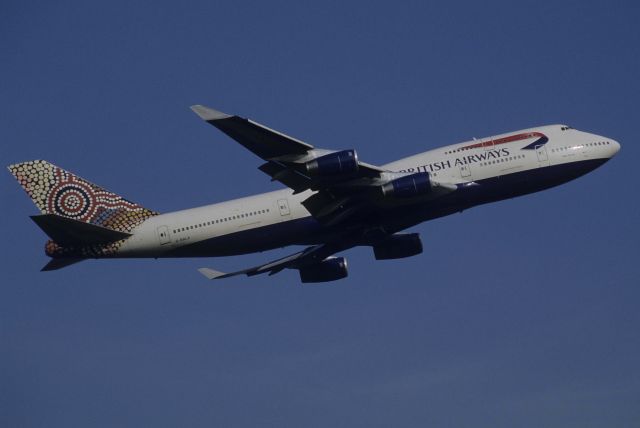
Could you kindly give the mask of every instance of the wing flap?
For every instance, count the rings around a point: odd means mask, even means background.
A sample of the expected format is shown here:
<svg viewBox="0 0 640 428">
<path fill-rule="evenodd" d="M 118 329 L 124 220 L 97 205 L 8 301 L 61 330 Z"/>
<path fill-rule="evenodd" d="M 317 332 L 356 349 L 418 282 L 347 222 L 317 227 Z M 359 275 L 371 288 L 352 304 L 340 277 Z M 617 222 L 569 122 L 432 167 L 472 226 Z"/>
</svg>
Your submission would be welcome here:
<svg viewBox="0 0 640 428">
<path fill-rule="evenodd" d="M 272 181 L 278 181 L 290 188 L 294 190 L 294 193 L 299 193 L 310 188 L 312 184 L 310 179 L 304 175 L 277 162 L 269 161 L 258 168 L 266 174 L 272 177 Z"/>
</svg>

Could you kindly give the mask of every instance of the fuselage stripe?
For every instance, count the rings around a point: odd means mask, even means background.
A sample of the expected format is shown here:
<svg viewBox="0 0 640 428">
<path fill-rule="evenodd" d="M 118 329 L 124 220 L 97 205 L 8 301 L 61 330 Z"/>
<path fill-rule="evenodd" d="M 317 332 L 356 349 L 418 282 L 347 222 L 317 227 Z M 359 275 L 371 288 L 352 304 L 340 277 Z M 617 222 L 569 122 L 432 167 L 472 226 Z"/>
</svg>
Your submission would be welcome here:
<svg viewBox="0 0 640 428">
<path fill-rule="evenodd" d="M 517 134 L 493 140 L 489 139 L 489 140 L 462 147 L 461 146 L 460 150 L 465 150 L 484 147 L 490 147 L 498 145 L 505 144 L 517 141 L 525 140 L 531 138 L 537 137 L 538 138 L 534 143 L 523 148 L 523 149 L 527 149 L 532 148 L 536 145 L 540 145 L 544 144 L 548 142 L 548 138 L 543 134 L 539 132 L 529 132 L 525 133 Z"/>
</svg>

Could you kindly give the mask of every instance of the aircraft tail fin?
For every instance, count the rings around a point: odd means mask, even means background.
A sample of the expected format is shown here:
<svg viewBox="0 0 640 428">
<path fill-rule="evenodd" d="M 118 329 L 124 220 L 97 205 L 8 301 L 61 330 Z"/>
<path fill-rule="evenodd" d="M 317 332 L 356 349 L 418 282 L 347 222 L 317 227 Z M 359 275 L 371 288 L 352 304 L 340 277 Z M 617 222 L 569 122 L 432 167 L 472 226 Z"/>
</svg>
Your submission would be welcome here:
<svg viewBox="0 0 640 428">
<path fill-rule="evenodd" d="M 87 233 L 93 238 L 107 239 L 111 242 L 114 235 L 108 233 L 114 231 L 128 233 L 135 227 L 151 216 L 159 214 L 125 199 L 63 169 L 43 160 L 36 160 L 10 165 L 8 168 L 41 212 L 49 217 L 37 216 L 34 220 L 46 233 L 53 237 L 50 232 L 65 240 L 71 236 L 77 236 Z M 92 224 L 102 229 L 82 229 L 79 223 Z M 60 232 L 65 227 L 71 228 L 66 232 Z M 72 220 L 65 223 L 63 219 Z"/>
</svg>

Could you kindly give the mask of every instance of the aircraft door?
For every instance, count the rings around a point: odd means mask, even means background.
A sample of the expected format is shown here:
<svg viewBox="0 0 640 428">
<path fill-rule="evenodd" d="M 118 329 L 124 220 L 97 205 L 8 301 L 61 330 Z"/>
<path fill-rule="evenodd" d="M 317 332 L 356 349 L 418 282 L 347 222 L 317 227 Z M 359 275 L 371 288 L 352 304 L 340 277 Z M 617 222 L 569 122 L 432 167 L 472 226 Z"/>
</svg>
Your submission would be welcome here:
<svg viewBox="0 0 640 428">
<path fill-rule="evenodd" d="M 549 160 L 548 157 L 545 146 L 543 145 L 536 145 L 535 148 L 536 154 L 539 162 L 544 165 L 548 165 Z"/>
<path fill-rule="evenodd" d="M 463 179 L 471 179 L 471 171 L 469 165 L 460 165 L 459 170 L 460 168 L 460 174 Z"/>
<path fill-rule="evenodd" d="M 279 199 L 277 202 L 279 210 L 281 216 L 286 216 L 290 214 L 289 204 L 287 199 Z"/>
<path fill-rule="evenodd" d="M 171 242 L 171 238 L 169 234 L 169 231 L 168 226 L 159 226 L 157 229 L 157 233 L 160 245 L 165 245 Z"/>
</svg>

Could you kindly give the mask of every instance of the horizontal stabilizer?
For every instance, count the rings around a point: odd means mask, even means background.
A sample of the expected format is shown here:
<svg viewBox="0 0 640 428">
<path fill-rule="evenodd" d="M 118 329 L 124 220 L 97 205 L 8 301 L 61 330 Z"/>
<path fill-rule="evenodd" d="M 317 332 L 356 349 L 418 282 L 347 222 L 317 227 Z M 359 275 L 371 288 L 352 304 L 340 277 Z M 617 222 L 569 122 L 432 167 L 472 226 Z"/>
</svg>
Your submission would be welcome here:
<svg viewBox="0 0 640 428">
<path fill-rule="evenodd" d="M 49 261 L 40 271 L 51 271 L 60 269 L 65 267 L 85 260 L 81 258 L 68 258 L 58 259 L 54 258 Z"/>
<path fill-rule="evenodd" d="M 59 244 L 65 246 L 69 246 L 101 244 L 118 241 L 131 236 L 131 234 L 76 220 L 59 216 L 54 214 L 44 214 L 31 216 L 32 220 L 54 241 Z"/>
</svg>

